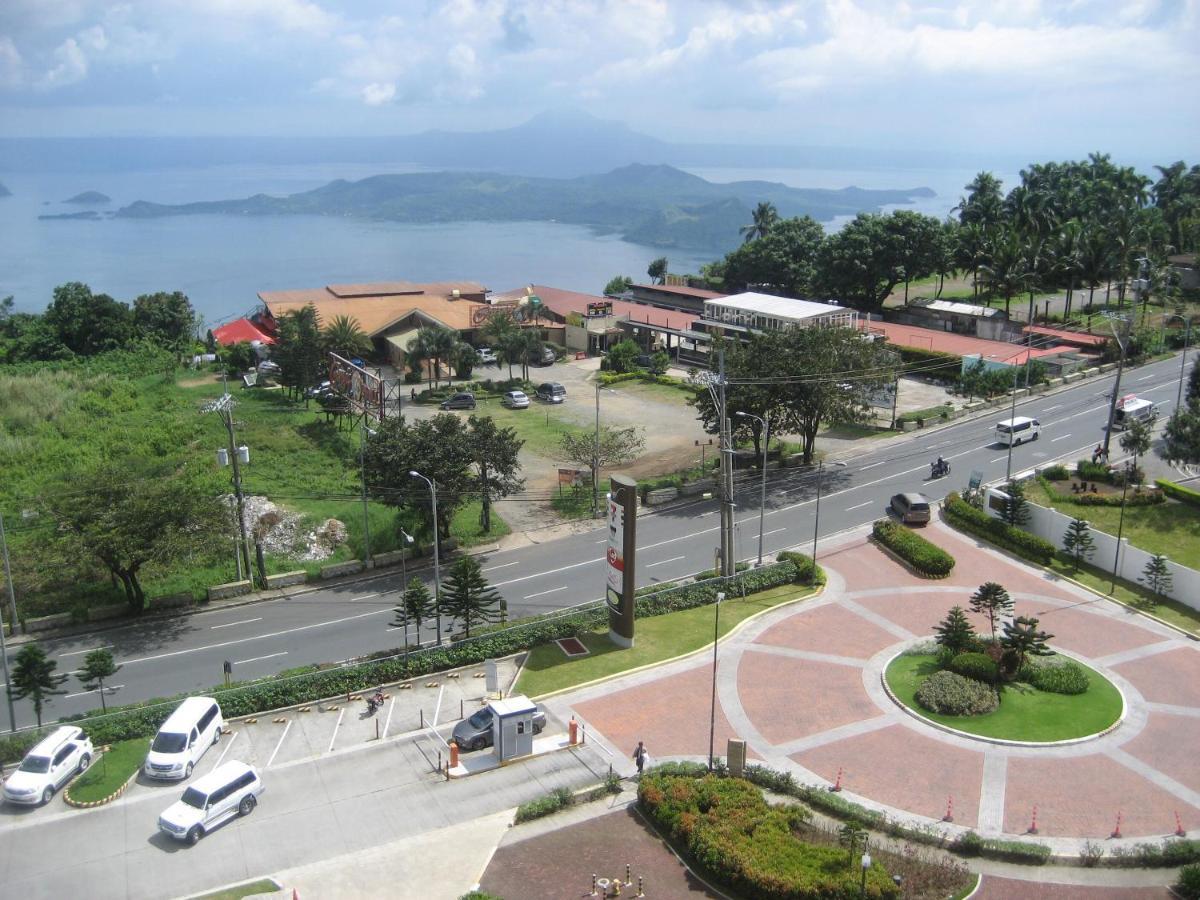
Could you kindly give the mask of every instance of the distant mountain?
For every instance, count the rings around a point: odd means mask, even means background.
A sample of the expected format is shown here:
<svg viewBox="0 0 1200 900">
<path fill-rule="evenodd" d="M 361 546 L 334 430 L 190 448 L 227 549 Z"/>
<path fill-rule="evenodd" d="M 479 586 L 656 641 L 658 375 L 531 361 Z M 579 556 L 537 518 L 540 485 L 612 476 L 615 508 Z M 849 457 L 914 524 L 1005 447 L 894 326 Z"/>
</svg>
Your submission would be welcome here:
<svg viewBox="0 0 1200 900">
<path fill-rule="evenodd" d="M 62 202 L 69 204 L 88 205 L 93 205 L 106 204 L 111 202 L 111 197 L 97 191 L 89 190 L 80 193 Z"/>
<path fill-rule="evenodd" d="M 772 202 L 782 217 L 809 215 L 820 221 L 933 195 L 927 187 L 898 190 L 838 190 L 798 189 L 771 182 L 713 183 L 669 166 L 634 164 L 602 174 L 563 179 L 470 172 L 444 172 L 375 176 L 357 181 L 338 180 L 316 189 L 279 198 L 261 194 L 242 199 L 163 205 L 140 200 L 117 211 L 117 217 L 142 218 L 199 214 L 269 215 L 286 214 L 314 214 L 408 222 L 495 221 L 538 220 L 583 225 L 641 243 L 722 253 L 739 243 L 739 227 L 751 223 L 751 210 L 758 202 Z"/>
</svg>

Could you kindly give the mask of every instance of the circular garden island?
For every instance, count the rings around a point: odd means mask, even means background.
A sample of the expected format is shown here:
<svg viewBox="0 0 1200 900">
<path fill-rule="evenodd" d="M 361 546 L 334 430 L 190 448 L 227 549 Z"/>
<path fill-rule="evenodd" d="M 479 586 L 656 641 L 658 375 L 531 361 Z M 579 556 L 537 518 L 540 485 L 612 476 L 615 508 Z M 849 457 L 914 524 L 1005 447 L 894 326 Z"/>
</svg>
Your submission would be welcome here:
<svg viewBox="0 0 1200 900">
<path fill-rule="evenodd" d="M 1081 739 L 1104 732 L 1120 719 L 1125 705 L 1119 690 L 1097 671 L 1053 651 L 1053 636 L 1039 629 L 1039 619 L 1020 617 L 1003 623 L 999 636 L 995 625 L 1012 611 L 1012 601 L 1002 586 L 989 581 L 971 597 L 971 610 L 982 613 L 989 620 L 990 634 L 977 635 L 961 606 L 955 606 L 934 630 L 936 638 L 913 646 L 891 660 L 884 677 L 894 699 L 924 719 L 978 737 L 1028 743 L 1048 743 Z"/>
</svg>

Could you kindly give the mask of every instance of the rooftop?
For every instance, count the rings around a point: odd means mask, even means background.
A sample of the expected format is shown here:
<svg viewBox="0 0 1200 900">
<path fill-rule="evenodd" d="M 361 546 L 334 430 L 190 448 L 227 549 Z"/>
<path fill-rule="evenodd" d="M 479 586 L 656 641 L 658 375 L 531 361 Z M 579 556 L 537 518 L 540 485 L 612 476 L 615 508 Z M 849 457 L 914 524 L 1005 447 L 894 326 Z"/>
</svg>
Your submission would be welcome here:
<svg viewBox="0 0 1200 900">
<path fill-rule="evenodd" d="M 756 313 L 763 315 L 797 320 L 826 315 L 833 313 L 853 311 L 835 304 L 781 297 L 753 292 L 746 292 L 709 300 L 705 303 L 724 308 Z"/>
<path fill-rule="evenodd" d="M 1003 315 L 1003 311 L 999 309 L 951 301 L 928 298 L 917 298 L 912 301 L 910 305 L 916 307 L 921 307 L 940 312 L 989 318 Z"/>
<path fill-rule="evenodd" d="M 463 281 L 426 283 L 388 282 L 358 284 L 328 285 L 322 288 L 259 292 L 258 297 L 276 318 L 311 304 L 315 308 L 322 323 L 327 323 L 337 316 L 345 315 L 355 319 L 367 336 L 375 336 L 415 310 L 449 328 L 463 330 L 474 327 L 472 311 L 478 307 L 486 294 L 486 288 L 479 283 Z"/>
<path fill-rule="evenodd" d="M 727 296 L 721 293 L 709 290 L 679 285 L 635 284 L 632 288 L 703 299 L 714 299 Z"/>
<path fill-rule="evenodd" d="M 869 326 L 869 331 L 884 334 L 888 343 L 898 346 L 964 356 L 979 355 L 994 362 L 1013 364 L 1023 363 L 1029 350 L 1023 345 L 990 340 L 912 325 L 874 321 Z M 1033 358 L 1055 355 L 1069 348 L 1055 347 L 1035 347 L 1032 351 Z"/>
<path fill-rule="evenodd" d="M 541 298 L 546 307 L 563 317 L 569 312 L 585 314 L 589 303 L 611 303 L 614 317 L 626 317 L 633 322 L 645 323 L 649 325 L 681 330 L 688 330 L 699 317 L 695 315 L 621 300 L 611 300 L 605 297 L 560 289 L 543 285 L 533 285 L 534 293 Z"/>
</svg>

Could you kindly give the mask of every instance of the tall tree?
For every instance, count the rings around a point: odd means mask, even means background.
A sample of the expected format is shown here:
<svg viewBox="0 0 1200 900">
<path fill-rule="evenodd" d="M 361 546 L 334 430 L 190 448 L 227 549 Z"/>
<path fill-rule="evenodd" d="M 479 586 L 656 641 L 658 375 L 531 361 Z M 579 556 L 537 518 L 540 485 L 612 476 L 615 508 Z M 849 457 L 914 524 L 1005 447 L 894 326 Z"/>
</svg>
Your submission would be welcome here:
<svg viewBox="0 0 1200 900">
<path fill-rule="evenodd" d="M 309 304 L 301 309 L 290 311 L 279 319 L 277 325 L 276 345 L 272 353 L 273 360 L 281 366 L 280 382 L 296 394 L 302 394 L 308 388 L 323 380 L 322 376 L 327 370 L 321 344 L 320 320 L 315 306 Z"/>
<path fill-rule="evenodd" d="M 1027 282 L 1027 248 L 1020 232 L 1013 227 L 998 229 L 990 245 L 989 259 L 981 268 L 983 282 L 989 291 L 1002 297 L 1005 303 L 1005 315 L 1009 314 L 1012 297 L 1023 290 Z"/>
<path fill-rule="evenodd" d="M 1000 511 L 1002 521 L 1012 526 L 1021 527 L 1028 522 L 1029 515 L 1028 502 L 1025 496 L 1024 486 L 1020 481 L 1010 480 L 1004 487 L 1005 499 Z"/>
<path fill-rule="evenodd" d="M 815 266 L 818 250 L 825 238 L 823 227 L 809 216 L 778 220 L 766 233 L 728 253 L 721 266 L 726 290 L 761 288 L 787 296 L 799 297 L 812 293 L 816 271 Z"/>
<path fill-rule="evenodd" d="M 1038 629 L 1040 619 L 1033 617 L 1020 616 L 1004 625 L 1004 632 L 999 643 L 1006 649 L 1016 652 L 1018 660 L 1017 671 L 1024 664 L 1028 656 L 1048 656 L 1054 654 L 1047 645 L 1054 635 Z"/>
<path fill-rule="evenodd" d="M 996 176 L 989 172 L 979 172 L 965 188 L 967 192 L 957 207 L 961 224 L 965 226 L 977 225 L 986 230 L 998 225 L 1003 217 L 1003 199 L 1002 184 Z"/>
<path fill-rule="evenodd" d="M 11 698 L 17 700 L 31 698 L 39 729 L 42 724 L 42 715 L 45 703 L 49 702 L 49 697 L 66 693 L 60 687 L 67 679 L 69 675 L 56 673 L 57 662 L 48 658 L 44 650 L 34 642 L 26 645 L 17 653 L 11 673 L 8 691 Z"/>
<path fill-rule="evenodd" d="M 668 269 L 668 259 L 665 257 L 659 257 L 651 262 L 648 267 L 647 272 L 653 283 L 664 285 Z"/>
<path fill-rule="evenodd" d="M 765 237 L 779 220 L 778 212 L 774 204 L 767 202 L 759 202 L 752 213 L 752 223 L 739 229 L 745 243 Z"/>
<path fill-rule="evenodd" d="M 486 624 L 499 620 L 500 593 L 488 584 L 477 559 L 468 556 L 460 559 L 454 564 L 441 592 L 442 613 L 461 622 L 464 628 L 464 636 L 469 639 L 472 626 Z"/>
<path fill-rule="evenodd" d="M 430 375 L 432 386 L 436 389 L 440 381 L 442 365 L 452 359 L 455 349 L 459 342 L 457 333 L 446 328 L 434 326 L 420 328 L 413 342 L 413 352 L 421 359 L 430 361 Z"/>
<path fill-rule="evenodd" d="M 483 532 L 491 532 L 490 512 L 494 498 L 506 496 L 523 488 L 525 481 L 519 474 L 521 468 L 519 453 L 524 443 L 512 427 L 498 427 L 491 417 L 478 417 L 473 415 L 468 418 L 468 438 L 476 474 L 479 494 L 481 499 L 480 526 Z"/>
<path fill-rule="evenodd" d="M 410 620 L 416 623 L 418 643 L 420 643 L 420 635 L 422 624 L 425 620 L 432 619 L 436 614 L 434 598 L 427 586 L 418 578 L 412 577 L 401 594 L 400 601 L 394 608 L 394 618 L 391 626 L 405 629 L 405 644 L 407 648 L 407 625 Z"/>
<path fill-rule="evenodd" d="M 889 223 L 890 217 L 873 213 L 861 213 L 836 233 L 829 235 L 821 244 L 817 259 L 817 288 L 828 296 L 855 308 L 867 311 L 878 311 L 892 291 L 904 278 L 904 247 Z"/>
<path fill-rule="evenodd" d="M 908 304 L 908 290 L 910 281 L 927 277 L 935 273 L 941 263 L 942 224 L 935 218 L 908 210 L 897 210 L 884 219 L 898 262 L 900 278 L 904 285 L 904 303 Z"/>
<path fill-rule="evenodd" d="M 956 655 L 969 649 L 975 640 L 974 629 L 961 606 L 955 605 L 949 611 L 947 615 L 934 629 L 937 643 L 947 651 Z"/>
<path fill-rule="evenodd" d="M 646 443 L 639 429 L 633 426 L 617 429 L 602 425 L 597 442 L 595 434 L 586 432 L 564 432 L 560 439 L 560 451 L 565 460 L 589 467 L 592 473 L 594 484 L 598 483 L 600 469 L 630 462 L 642 452 Z"/>
<path fill-rule="evenodd" d="M 1180 464 L 1200 464 L 1200 402 L 1194 401 L 1182 406 L 1176 410 L 1168 421 L 1163 433 L 1162 457 L 1169 462 Z"/>
<path fill-rule="evenodd" d="M 1132 454 L 1131 473 L 1135 481 L 1139 480 L 1137 464 L 1140 457 L 1150 450 L 1152 439 L 1152 425 L 1140 419 L 1135 419 L 1128 422 L 1125 430 L 1120 439 L 1120 447 L 1127 453 Z"/>
<path fill-rule="evenodd" d="M 519 341 L 521 329 L 511 312 L 505 308 L 494 311 L 488 316 L 480 330 L 480 334 L 496 351 L 498 356 L 508 367 L 510 380 L 512 376 L 512 364 L 520 359 L 520 352 L 516 345 Z"/>
<path fill-rule="evenodd" d="M 988 620 L 993 643 L 996 639 L 996 622 L 1003 616 L 1012 612 L 1014 607 L 1013 601 L 1005 588 L 1000 584 L 993 582 L 985 582 L 970 598 L 970 607 L 972 611 L 984 615 Z"/>
<path fill-rule="evenodd" d="M 102 648 L 86 654 L 82 667 L 76 676 L 86 690 L 97 690 L 101 699 L 102 711 L 106 712 L 105 687 L 104 682 L 118 673 L 123 667 L 115 664 L 112 654 L 109 650 Z"/>
<path fill-rule="evenodd" d="M 1164 599 L 1173 589 L 1173 577 L 1170 569 L 1167 564 L 1167 557 L 1162 554 L 1154 554 L 1147 562 L 1138 581 L 1145 584 L 1148 589 L 1159 599 Z"/>
<path fill-rule="evenodd" d="M 88 285 L 78 282 L 70 282 L 54 288 L 53 298 L 44 315 L 44 320 L 65 347 L 76 355 L 87 356 L 122 348 L 130 342 L 134 335 L 133 319 L 129 307 L 105 294 L 93 294 Z"/>
<path fill-rule="evenodd" d="M 187 296 L 180 291 L 170 292 L 160 292 L 138 296 L 134 301 L 132 314 L 133 326 L 151 341 L 175 353 L 181 353 L 191 345 L 195 338 L 194 331 L 197 320 L 195 312 Z"/>
<path fill-rule="evenodd" d="M 1070 522 L 1062 538 L 1063 549 L 1072 558 L 1075 572 L 1079 570 L 1081 561 L 1090 560 L 1095 550 L 1095 542 L 1091 532 L 1090 525 L 1086 520 L 1076 517 Z"/>
<path fill-rule="evenodd" d="M 370 339 L 362 329 L 356 318 L 343 314 L 333 318 L 321 331 L 321 342 L 324 352 L 333 352 L 346 359 L 369 355 L 373 348 Z"/>
<path fill-rule="evenodd" d="M 633 279 L 628 276 L 618 275 L 609 280 L 605 286 L 602 293 L 606 296 L 619 296 L 632 288 L 633 284 Z"/>
</svg>

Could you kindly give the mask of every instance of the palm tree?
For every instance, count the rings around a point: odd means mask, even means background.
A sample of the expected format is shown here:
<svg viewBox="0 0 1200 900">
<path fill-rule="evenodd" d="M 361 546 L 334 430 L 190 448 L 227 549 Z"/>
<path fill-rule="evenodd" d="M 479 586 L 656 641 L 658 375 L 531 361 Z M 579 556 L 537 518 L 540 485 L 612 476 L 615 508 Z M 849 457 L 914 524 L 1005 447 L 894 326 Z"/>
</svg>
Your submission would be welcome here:
<svg viewBox="0 0 1200 900">
<path fill-rule="evenodd" d="M 983 276 L 983 281 L 990 291 L 997 293 L 1004 298 L 1006 316 L 1010 313 L 1011 298 L 1024 288 L 1027 273 L 1026 248 L 1018 231 L 1011 226 L 999 232 L 992 241 L 990 258 L 987 264 L 980 266 Z"/>
<path fill-rule="evenodd" d="M 372 351 L 372 343 L 355 318 L 343 314 L 335 317 L 322 331 L 322 342 L 326 352 L 333 352 L 347 359 L 364 356 Z"/>
<path fill-rule="evenodd" d="M 1080 239 L 1079 252 L 1080 275 L 1083 283 L 1088 287 L 1088 310 L 1093 306 L 1095 290 L 1111 271 L 1111 259 L 1107 237 L 1102 229 L 1093 223 L 1083 229 Z"/>
<path fill-rule="evenodd" d="M 753 223 L 739 229 L 746 243 L 764 237 L 779 220 L 777 209 L 771 202 L 759 202 L 752 213 Z"/>
<path fill-rule="evenodd" d="M 438 388 L 442 362 L 452 358 L 456 344 L 460 343 L 457 333 L 445 328 L 435 326 L 420 328 L 412 345 L 412 353 L 420 359 L 431 361 L 430 373 L 434 389 Z"/>
<path fill-rule="evenodd" d="M 1083 272 L 1082 256 L 1083 252 L 1083 228 L 1079 220 L 1073 219 L 1064 223 L 1055 236 L 1052 249 L 1056 272 L 1066 279 L 1068 285 L 1064 310 L 1064 322 L 1069 318 L 1072 308 L 1073 296 L 1078 280 Z"/>
<path fill-rule="evenodd" d="M 1154 185 L 1152 191 L 1155 206 L 1160 209 L 1169 232 L 1169 240 L 1176 252 L 1184 252 L 1184 222 L 1189 218 L 1195 218 L 1200 205 L 1200 165 L 1193 165 L 1190 170 L 1182 160 L 1167 166 L 1154 166 L 1161 176 Z"/>
<path fill-rule="evenodd" d="M 991 238 L 988 229 L 981 223 L 973 222 L 959 226 L 956 236 L 955 260 L 960 268 L 970 270 L 972 274 L 973 292 L 974 298 L 977 302 L 979 296 L 980 270 L 990 259 Z"/>
<path fill-rule="evenodd" d="M 515 340 L 521 331 L 510 310 L 502 309 L 491 312 L 480 331 L 481 336 L 497 351 L 497 355 L 507 363 L 509 371 L 509 379 L 512 380 L 512 364 L 520 355 L 513 352 Z"/>
<path fill-rule="evenodd" d="M 514 340 L 513 348 L 519 355 L 521 362 L 523 379 L 529 381 L 529 362 L 532 355 L 540 353 L 543 346 L 539 330 L 534 328 L 525 328 L 520 331 L 516 340 Z"/>
<path fill-rule="evenodd" d="M 960 222 L 964 225 L 979 225 L 986 229 L 992 228 L 999 224 L 1003 217 L 1001 181 L 989 172 L 979 172 L 965 188 L 967 196 L 961 199 L 959 205 L 955 208 L 959 213 Z"/>
</svg>

